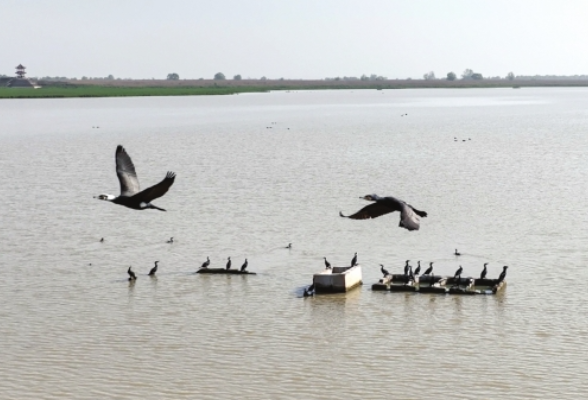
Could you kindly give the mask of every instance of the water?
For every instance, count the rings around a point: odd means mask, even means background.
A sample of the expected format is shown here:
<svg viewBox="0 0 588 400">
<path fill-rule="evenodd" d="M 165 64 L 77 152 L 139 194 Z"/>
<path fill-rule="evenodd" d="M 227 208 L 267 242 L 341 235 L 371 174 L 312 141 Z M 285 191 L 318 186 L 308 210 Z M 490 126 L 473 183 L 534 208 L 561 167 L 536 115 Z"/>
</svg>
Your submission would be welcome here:
<svg viewBox="0 0 588 400">
<path fill-rule="evenodd" d="M 114 399 L 324 399 L 445 398 L 574 399 L 586 396 L 588 318 L 584 317 L 588 259 L 587 206 L 588 89 L 505 89 L 285 92 L 216 97 L 0 100 L 0 269 L 0 399 Z M 451 274 L 462 264 L 465 276 L 480 274 L 483 262 L 489 262 L 489 277 L 496 277 L 504 265 L 509 265 L 507 290 L 497 296 L 463 297 L 373 292 L 369 288 L 380 277 L 379 264 L 398 274 L 407 260 L 435 261 L 436 273 Z M 123 144 L 134 161 L 143 188 L 159 182 L 169 169 L 179 174 L 171 191 L 153 203 L 168 210 L 139 212 L 92 199 L 100 193 L 119 194 L 113 155 L 117 144 Z M 397 213 L 366 222 L 338 218 L 338 212 L 353 213 L 366 203 L 358 197 L 371 193 L 396 196 L 429 213 L 418 233 L 399 229 Z M 314 272 L 322 270 L 325 255 L 333 265 L 346 265 L 357 250 L 363 269 L 364 287 L 347 294 L 300 299 Z M 192 274 L 209 255 L 212 267 L 222 267 L 229 255 L 238 268 L 246 257 L 255 276 L 211 276 Z M 126 270 L 130 264 L 139 276 L 135 285 L 127 282 Z M 146 277 L 155 260 L 161 261 L 157 279 Z M 464 253 L 458 260 L 452 255 L 455 248 Z"/>
</svg>

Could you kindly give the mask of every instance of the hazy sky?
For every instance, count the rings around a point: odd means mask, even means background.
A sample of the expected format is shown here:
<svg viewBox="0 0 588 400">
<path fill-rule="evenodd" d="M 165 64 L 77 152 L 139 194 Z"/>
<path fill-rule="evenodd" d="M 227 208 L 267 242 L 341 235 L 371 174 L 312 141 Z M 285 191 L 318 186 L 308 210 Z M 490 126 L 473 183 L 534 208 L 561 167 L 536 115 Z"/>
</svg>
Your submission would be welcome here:
<svg viewBox="0 0 588 400">
<path fill-rule="evenodd" d="M 510 71 L 520 75 L 548 74 L 571 75 L 588 73 L 588 0 L 252 0 L 0 0 L 0 74 L 13 74 L 15 66 L 21 63 L 27 67 L 30 76 L 106 76 L 142 78 L 165 78 L 168 73 L 177 72 L 181 78 L 212 78 L 217 71 L 229 77 L 239 73 L 245 78 L 318 78 L 377 74 L 392 78 L 421 77 L 425 72 L 434 71 L 439 78 L 451 70 L 459 74 L 468 67 L 486 76 L 505 75 Z"/>
</svg>

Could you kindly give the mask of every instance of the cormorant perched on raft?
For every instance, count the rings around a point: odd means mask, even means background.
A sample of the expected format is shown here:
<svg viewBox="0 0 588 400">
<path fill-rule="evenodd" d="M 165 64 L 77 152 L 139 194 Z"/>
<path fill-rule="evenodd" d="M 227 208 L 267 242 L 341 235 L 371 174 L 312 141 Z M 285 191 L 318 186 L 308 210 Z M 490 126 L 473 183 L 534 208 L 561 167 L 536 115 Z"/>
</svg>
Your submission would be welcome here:
<svg viewBox="0 0 588 400">
<path fill-rule="evenodd" d="M 487 274 L 487 267 L 488 263 L 486 263 L 485 262 L 484 267 L 481 273 L 480 278 L 481 279 L 485 279 L 485 278 Z"/>
<path fill-rule="evenodd" d="M 456 271 L 454 277 L 454 279 L 459 279 L 461 278 L 461 274 L 463 271 L 463 269 L 461 265 Z"/>
<path fill-rule="evenodd" d="M 155 276 L 156 271 L 157 273 L 158 266 L 158 262 L 160 261 L 155 261 L 155 265 L 150 271 L 148 275 L 151 276 Z"/>
<path fill-rule="evenodd" d="M 381 271 L 384 277 L 384 278 L 390 275 L 390 274 L 384 267 L 384 265 L 380 264 L 381 268 Z"/>
<path fill-rule="evenodd" d="M 325 267 L 325 268 L 329 270 L 330 269 L 332 269 L 331 264 L 327 261 L 326 257 L 324 257 Z"/>
<path fill-rule="evenodd" d="M 404 268 L 404 275 L 408 275 L 409 268 L 411 268 L 411 266 L 409 264 L 410 260 L 406 260 L 406 262 Z"/>
<path fill-rule="evenodd" d="M 118 145 L 116 151 L 115 155 L 116 163 L 116 171 L 120 185 L 120 195 L 117 197 L 113 195 L 103 194 L 96 197 L 98 199 L 112 202 L 135 210 L 156 209 L 162 211 L 167 211 L 150 203 L 150 202 L 164 195 L 169 189 L 173 183 L 175 178 L 175 173 L 169 171 L 166 176 L 161 182 L 140 192 L 140 187 L 134 165 L 130 157 L 122 146 Z"/>
<path fill-rule="evenodd" d="M 210 265 L 210 261 L 208 256 L 207 255 L 207 260 L 202 264 L 200 268 L 206 268 Z"/>
<path fill-rule="evenodd" d="M 354 256 L 351 261 L 351 267 L 355 266 L 357 263 L 357 251 L 356 253 L 355 251 Z"/>
<path fill-rule="evenodd" d="M 456 256 L 461 256 L 461 252 L 460 254 L 456 248 L 454 254 Z"/>
<path fill-rule="evenodd" d="M 131 266 L 130 266 L 127 272 L 129 276 L 128 280 L 131 281 L 135 281 L 137 278 L 134 272 L 132 271 Z"/>
<path fill-rule="evenodd" d="M 245 272 L 246 269 L 248 265 L 248 261 L 246 258 L 245 261 L 241 267 L 240 270 L 241 272 Z"/>
<path fill-rule="evenodd" d="M 419 275 L 421 269 L 420 260 L 418 261 L 418 265 L 414 272 L 414 275 Z"/>
<path fill-rule="evenodd" d="M 173 237 L 169 237 L 171 238 L 165 243 L 172 244 L 174 243 L 174 241 Z"/>
<path fill-rule="evenodd" d="M 504 266 L 503 269 L 503 270 L 498 279 L 498 283 L 501 283 L 505 279 L 507 272 L 508 266 Z"/>
<path fill-rule="evenodd" d="M 432 274 L 433 268 L 433 262 L 430 262 L 430 265 L 428 269 L 427 267 L 427 271 L 426 269 L 423 275 L 428 275 Z"/>
<path fill-rule="evenodd" d="M 228 260 L 226 264 L 226 270 L 229 270 L 231 267 L 232 262 L 231 261 L 230 257 L 228 257 Z"/>
<path fill-rule="evenodd" d="M 419 229 L 420 225 L 420 217 L 427 217 L 427 213 L 416 209 L 410 205 L 403 201 L 390 196 L 391 197 L 381 197 L 375 194 L 359 197 L 365 200 L 376 202 L 363 208 L 354 214 L 347 216 L 343 215 L 341 211 L 339 216 L 354 219 L 367 219 L 376 218 L 380 216 L 391 212 L 398 211 L 401 213 L 399 227 L 402 227 L 410 231 Z"/>
</svg>

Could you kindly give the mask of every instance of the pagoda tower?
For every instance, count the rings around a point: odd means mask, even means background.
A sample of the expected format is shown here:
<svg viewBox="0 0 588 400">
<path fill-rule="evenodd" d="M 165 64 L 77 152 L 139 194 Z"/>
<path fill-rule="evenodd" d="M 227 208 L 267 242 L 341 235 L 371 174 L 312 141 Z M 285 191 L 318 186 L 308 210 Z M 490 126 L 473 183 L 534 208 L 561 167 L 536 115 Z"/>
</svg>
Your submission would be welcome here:
<svg viewBox="0 0 588 400">
<path fill-rule="evenodd" d="M 26 67 L 25 67 L 21 64 L 19 64 L 16 68 L 16 72 L 17 78 L 24 79 L 26 74 Z"/>
</svg>

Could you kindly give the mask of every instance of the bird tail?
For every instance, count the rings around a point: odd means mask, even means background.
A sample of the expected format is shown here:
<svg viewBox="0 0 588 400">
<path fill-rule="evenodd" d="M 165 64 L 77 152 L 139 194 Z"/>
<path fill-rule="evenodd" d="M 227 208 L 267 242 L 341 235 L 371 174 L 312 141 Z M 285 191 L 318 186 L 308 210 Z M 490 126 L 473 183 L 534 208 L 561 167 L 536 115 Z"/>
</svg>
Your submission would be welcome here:
<svg viewBox="0 0 588 400">
<path fill-rule="evenodd" d="M 151 209 L 156 209 L 162 211 L 164 211 L 165 213 L 166 210 L 162 208 L 160 208 L 152 204 L 150 204 L 149 207 Z"/>
</svg>

